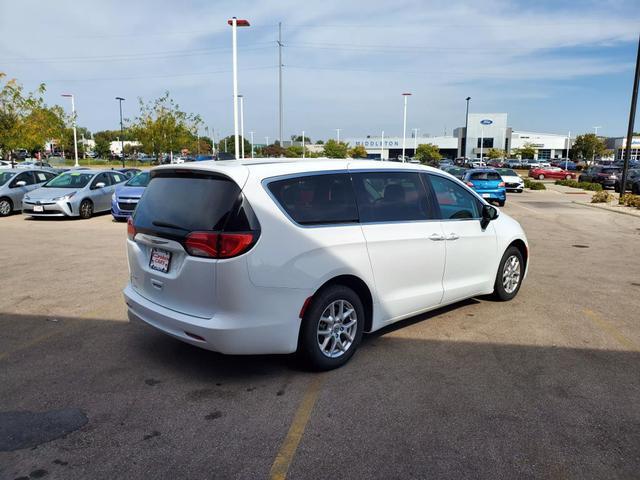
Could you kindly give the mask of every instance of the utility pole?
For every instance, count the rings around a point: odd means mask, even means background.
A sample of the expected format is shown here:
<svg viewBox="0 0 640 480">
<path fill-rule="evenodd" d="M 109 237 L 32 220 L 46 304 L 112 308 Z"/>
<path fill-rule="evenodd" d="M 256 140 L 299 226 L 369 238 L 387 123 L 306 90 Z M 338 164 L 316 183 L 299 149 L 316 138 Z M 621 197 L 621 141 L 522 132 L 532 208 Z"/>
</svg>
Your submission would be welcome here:
<svg viewBox="0 0 640 480">
<path fill-rule="evenodd" d="M 380 157 L 381 161 L 384 160 L 384 129 L 381 133 L 381 150 Z"/>
<path fill-rule="evenodd" d="M 279 139 L 280 145 L 282 148 L 283 140 L 283 98 L 282 75 L 282 49 L 281 22 L 279 22 L 278 27 L 278 39 L 279 67 Z"/>
<path fill-rule="evenodd" d="M 306 132 L 302 131 L 302 158 L 305 159 L 305 133 Z"/>
<path fill-rule="evenodd" d="M 465 126 L 464 147 L 463 159 L 465 158 L 469 158 L 468 155 L 468 129 L 469 107 L 469 102 L 471 99 L 470 95 L 469 97 L 466 97 L 466 107 Z"/>
<path fill-rule="evenodd" d="M 626 182 L 631 152 L 632 143 L 635 120 L 635 114 L 637 105 L 638 89 L 640 78 L 640 35 L 639 37 L 635 73 L 629 119 L 626 142 L 626 148 L 624 152 L 624 162 L 621 181 L 619 202 L 622 203 L 622 198 L 625 193 Z"/>
<path fill-rule="evenodd" d="M 340 133 L 341 129 L 340 128 L 336 128 L 338 129 L 335 129 L 337 133 L 337 142 L 340 143 Z"/>
</svg>

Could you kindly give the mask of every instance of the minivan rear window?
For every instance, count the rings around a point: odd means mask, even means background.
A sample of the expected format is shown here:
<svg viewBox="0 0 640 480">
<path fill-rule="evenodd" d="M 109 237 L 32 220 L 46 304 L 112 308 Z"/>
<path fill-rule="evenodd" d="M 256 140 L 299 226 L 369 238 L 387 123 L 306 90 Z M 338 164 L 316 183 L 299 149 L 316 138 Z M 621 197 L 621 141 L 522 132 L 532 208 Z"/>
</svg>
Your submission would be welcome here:
<svg viewBox="0 0 640 480">
<path fill-rule="evenodd" d="M 294 221 L 302 225 L 310 225 L 348 223 L 358 222 L 358 212 L 354 193 L 349 174 L 319 174 L 272 181 L 268 184 L 268 188 L 279 204 Z"/>
<path fill-rule="evenodd" d="M 221 231 L 231 214 L 235 212 L 235 207 L 241 199 L 241 188 L 229 178 L 221 175 L 195 172 L 181 172 L 168 171 L 156 172 L 152 177 L 133 215 L 133 222 L 139 232 L 158 233 L 164 236 L 182 238 L 192 231 Z"/>
</svg>

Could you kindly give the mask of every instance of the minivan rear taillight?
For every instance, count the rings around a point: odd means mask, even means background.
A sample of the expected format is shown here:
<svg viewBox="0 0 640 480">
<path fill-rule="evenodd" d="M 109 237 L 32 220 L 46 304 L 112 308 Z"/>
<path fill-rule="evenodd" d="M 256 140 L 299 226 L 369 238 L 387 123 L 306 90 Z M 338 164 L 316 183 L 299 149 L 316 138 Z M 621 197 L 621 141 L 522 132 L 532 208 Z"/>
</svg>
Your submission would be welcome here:
<svg viewBox="0 0 640 480">
<path fill-rule="evenodd" d="M 136 234 L 137 233 L 134 224 L 133 226 L 133 221 L 131 217 L 129 217 L 127 221 L 127 233 L 129 240 L 133 240 Z"/>
<path fill-rule="evenodd" d="M 185 248 L 189 255 L 208 258 L 229 258 L 237 256 L 245 252 L 251 247 L 254 242 L 254 234 L 250 232 L 244 233 L 227 233 L 205 232 L 192 232 L 185 238 Z"/>
</svg>

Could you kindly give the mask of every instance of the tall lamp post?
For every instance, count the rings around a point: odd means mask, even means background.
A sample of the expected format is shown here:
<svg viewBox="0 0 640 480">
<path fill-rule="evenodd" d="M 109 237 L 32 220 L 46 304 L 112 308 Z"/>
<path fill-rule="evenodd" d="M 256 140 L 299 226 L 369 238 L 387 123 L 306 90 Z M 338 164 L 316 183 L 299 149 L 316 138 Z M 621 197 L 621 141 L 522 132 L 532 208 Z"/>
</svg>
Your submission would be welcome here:
<svg viewBox="0 0 640 480">
<path fill-rule="evenodd" d="M 638 90 L 640 81 L 640 35 L 638 45 L 636 62 L 630 109 L 629 119 L 626 140 L 626 147 L 624 151 L 624 160 L 620 186 L 620 192 L 619 201 L 622 205 L 626 186 L 626 182 L 629 165 L 635 121 L 635 116 L 637 105 Z"/>
<path fill-rule="evenodd" d="M 77 141 L 76 120 L 76 116 L 74 98 L 74 94 L 62 94 L 62 97 L 71 98 L 72 117 L 72 121 L 74 142 L 74 146 L 75 168 L 79 167 L 78 155 L 77 146 Z"/>
<path fill-rule="evenodd" d="M 246 20 L 233 17 L 227 22 L 232 28 L 232 47 L 233 91 L 234 130 L 235 159 L 239 159 L 240 148 L 239 144 L 238 123 L 238 100 L 237 65 L 237 27 L 249 27 L 250 23 Z"/>
<path fill-rule="evenodd" d="M 381 148 L 380 159 L 383 160 L 384 160 L 384 131 L 382 131 L 381 134 Z"/>
<path fill-rule="evenodd" d="M 125 99 L 121 97 L 116 97 L 115 99 L 119 102 L 120 124 L 121 133 L 122 165 L 124 169 L 125 167 L 124 146 L 124 141 L 123 120 L 122 107 L 122 103 Z"/>
<path fill-rule="evenodd" d="M 414 133 L 414 156 L 416 155 L 418 144 L 418 128 L 415 128 L 413 129 Z"/>
<path fill-rule="evenodd" d="M 252 131 L 250 131 L 251 152 L 251 159 L 254 159 L 254 132 Z"/>
<path fill-rule="evenodd" d="M 471 99 L 471 97 L 466 97 L 466 107 L 465 126 L 464 149 L 463 158 L 467 158 L 468 156 L 468 124 L 469 106 L 469 102 Z"/>
<path fill-rule="evenodd" d="M 411 96 L 411 93 L 403 93 L 402 95 L 404 98 L 404 104 L 403 127 L 403 133 L 402 156 L 402 162 L 405 162 L 406 134 L 407 111 L 407 104 L 408 96 Z"/>
<path fill-rule="evenodd" d="M 302 158 L 305 159 L 305 131 L 302 131 Z"/>
<path fill-rule="evenodd" d="M 336 130 L 337 134 L 337 142 L 340 143 L 340 133 L 341 129 L 339 128 L 334 129 Z"/>
<path fill-rule="evenodd" d="M 240 135 L 242 140 L 241 141 L 241 158 L 243 159 L 245 158 L 244 139 L 244 108 L 243 95 L 238 95 L 238 96 L 240 103 Z"/>
</svg>

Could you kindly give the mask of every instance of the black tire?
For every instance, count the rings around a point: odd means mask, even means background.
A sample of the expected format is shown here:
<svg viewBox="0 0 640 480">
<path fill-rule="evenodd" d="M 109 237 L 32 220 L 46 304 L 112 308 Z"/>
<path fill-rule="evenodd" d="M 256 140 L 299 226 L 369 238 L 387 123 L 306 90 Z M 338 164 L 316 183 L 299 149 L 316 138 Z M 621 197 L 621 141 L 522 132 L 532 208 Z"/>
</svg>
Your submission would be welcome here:
<svg viewBox="0 0 640 480">
<path fill-rule="evenodd" d="M 358 295 L 351 289 L 342 285 L 331 285 L 316 293 L 311 303 L 307 309 L 302 320 L 297 352 L 298 356 L 305 366 L 313 370 L 322 371 L 334 369 L 342 366 L 352 357 L 361 342 L 364 326 L 364 308 Z M 344 301 L 352 306 L 355 314 L 355 332 L 353 332 L 352 340 L 345 352 L 336 357 L 331 357 L 321 349 L 319 331 L 322 322 L 328 331 L 336 332 L 326 336 L 330 337 L 328 341 L 335 347 L 338 341 L 330 339 L 337 335 L 341 343 L 345 336 L 348 344 L 348 333 L 336 330 L 338 326 L 347 324 L 343 323 L 329 328 L 323 318 L 323 314 L 336 302 Z M 326 349 L 332 349 L 331 345 L 327 345 Z"/>
<path fill-rule="evenodd" d="M 510 245 L 505 252 L 500 262 L 495 281 L 493 295 L 495 299 L 502 301 L 508 301 L 514 298 L 517 294 L 520 288 L 525 270 L 525 266 L 522 255 L 516 247 Z M 503 280 L 507 262 L 511 262 L 512 257 L 516 257 L 519 267 L 519 274 L 517 282 L 514 289 L 506 288 Z"/>
<path fill-rule="evenodd" d="M 504 206 L 506 202 L 507 201 L 497 201 L 498 206 L 503 207 L 504 207 Z"/>
<path fill-rule="evenodd" d="M 5 197 L 1 198 L 0 199 L 0 217 L 5 217 L 9 215 L 10 215 L 13 210 L 13 205 L 10 199 Z"/>
<path fill-rule="evenodd" d="M 88 219 L 92 217 L 93 213 L 93 204 L 91 200 L 87 199 L 86 199 L 81 202 L 79 209 L 79 215 L 81 219 Z"/>
<path fill-rule="evenodd" d="M 519 189 L 515 190 L 516 192 L 517 193 L 523 193 L 523 189 Z"/>
</svg>

